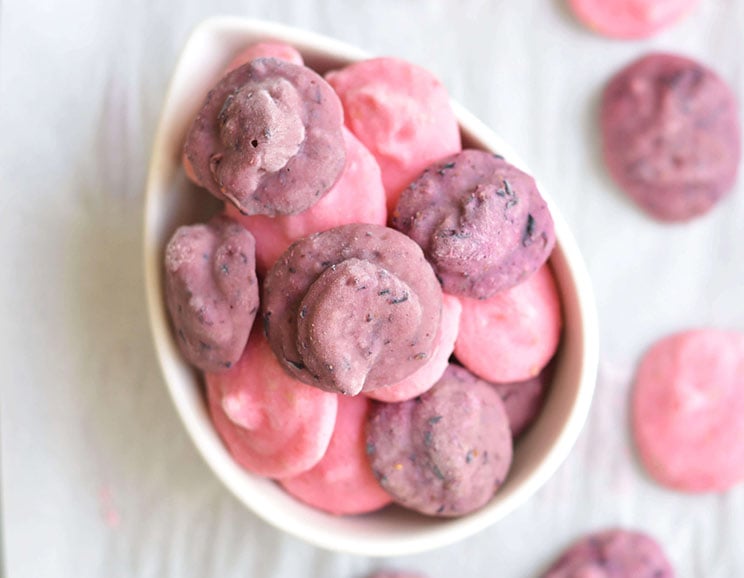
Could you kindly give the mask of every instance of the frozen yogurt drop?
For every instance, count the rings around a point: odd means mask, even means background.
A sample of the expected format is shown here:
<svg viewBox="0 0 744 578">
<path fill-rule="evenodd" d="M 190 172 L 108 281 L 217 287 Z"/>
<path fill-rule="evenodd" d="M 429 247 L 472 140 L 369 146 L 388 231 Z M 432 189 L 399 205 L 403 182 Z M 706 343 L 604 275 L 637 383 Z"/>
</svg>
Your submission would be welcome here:
<svg viewBox="0 0 744 578">
<path fill-rule="evenodd" d="M 392 220 L 393 226 L 413 238 L 421 247 L 434 268 L 445 292 L 455 295 L 479 299 L 486 299 L 525 280 L 547 261 L 555 242 L 552 217 L 532 178 L 498 156 L 485 151 L 470 149 L 438 161 L 426 169 L 401 195 Z"/>
<path fill-rule="evenodd" d="M 187 136 L 184 151 L 196 179 L 215 196 L 232 204 L 244 214 L 296 214 L 315 204 L 337 181 L 345 165 L 345 147 L 342 131 L 343 113 L 339 99 L 331 87 L 311 69 L 274 58 L 259 58 L 239 67 L 226 75 L 208 95 Z"/>
<path fill-rule="evenodd" d="M 246 48 L 242 50 L 229 62 L 224 71 L 225 74 L 255 59 L 268 57 L 280 59 L 298 65 L 303 65 L 303 60 L 302 56 L 294 47 L 280 42 L 269 41 L 250 45 Z M 183 166 L 187 177 L 196 184 L 201 186 L 201 183 L 194 173 L 193 167 L 184 151 L 182 158 Z"/>
<path fill-rule="evenodd" d="M 642 462 L 653 478 L 667 487 L 686 492 L 721 492 L 744 481 L 744 333 L 711 329 L 701 329 L 678 333 L 663 339 L 652 346 L 643 358 L 636 376 L 632 399 L 632 428 Z"/>
<path fill-rule="evenodd" d="M 542 578 L 674 578 L 675 574 L 664 552 L 657 542 L 647 535 L 636 531 L 614 529 L 595 533 L 582 538 L 571 547 L 556 561 Z"/>
<path fill-rule="evenodd" d="M 282 480 L 281 484 L 287 492 L 304 502 L 316 508 L 337 515 L 354 515 L 375 511 L 391 503 L 392 499 L 381 487 L 374 476 L 366 457 L 365 442 L 365 429 L 369 400 L 362 396 L 349 397 L 345 396 L 338 396 L 338 410 L 333 434 L 325 454 L 318 464 L 311 469 L 297 476 Z"/>
<path fill-rule="evenodd" d="M 232 205 L 227 205 L 227 213 L 243 224 L 256 238 L 256 257 L 258 273 L 263 275 L 294 241 L 311 234 L 349 223 L 368 223 L 385 225 L 387 218 L 385 195 L 378 165 L 372 156 L 353 134 L 344 127 L 343 132 L 347 152 L 345 168 L 340 178 L 330 191 L 314 205 L 300 214 L 271 217 L 262 215 L 244 216 Z"/>
<path fill-rule="evenodd" d="M 290 374 L 300 380 L 324 390 L 351 395 L 399 382 L 422 367 L 432 355 L 441 315 L 442 293 L 433 271 L 416 243 L 396 230 L 372 224 L 349 224 L 311 235 L 294 243 L 273 266 L 265 279 L 263 313 L 265 331 L 277 357 Z"/>
<path fill-rule="evenodd" d="M 496 383 L 492 384 L 504 403 L 508 418 L 513 438 L 517 438 L 532 425 L 539 415 L 542 408 L 545 396 L 552 374 L 552 363 L 538 375 L 525 381 L 506 383 Z"/>
<path fill-rule="evenodd" d="M 647 37 L 652 35 L 678 21 L 696 5 L 698 0 L 569 0 L 569 4 L 579 20 L 591 29 L 600 34 L 614 38 L 631 39 Z"/>
<path fill-rule="evenodd" d="M 355 63 L 325 75 L 328 81 L 338 94 L 343 105 L 346 125 L 372 153 L 379 163 L 388 200 L 388 210 L 392 213 L 402 190 L 432 162 L 459 151 L 461 147 L 459 125 L 452 109 L 446 89 L 431 72 L 403 60 L 387 57 L 370 59 Z"/>
<path fill-rule="evenodd" d="M 165 252 L 165 290 L 166 302 L 181 351 L 188 361 L 201 370 L 213 372 L 226 371 L 239 359 L 248 339 L 259 305 L 258 285 L 255 270 L 254 238 L 240 224 L 226 217 L 215 217 L 209 223 L 180 227 L 170 239 Z"/>
<path fill-rule="evenodd" d="M 370 413 L 367 430 L 367 451 L 371 466 L 384 489 L 402 506 L 433 516 L 451 517 L 467 514 L 485 505 L 504 481 L 512 459 L 512 439 L 504 406 L 495 390 L 460 366 L 450 365 L 437 385 L 416 399 L 398 403 L 375 403 Z"/>
<path fill-rule="evenodd" d="M 315 466 L 326 452 L 333 432 L 337 410 L 337 396 L 306 385 L 290 377 L 278 363 L 261 330 L 257 328 L 252 334 L 239 362 L 227 373 L 206 373 L 206 380 L 209 408 L 213 422 L 220 436 L 237 463 L 255 474 L 272 478 L 283 478 L 295 476 Z"/>
<path fill-rule="evenodd" d="M 460 362 L 481 378 L 491 382 L 504 383 L 528 380 L 538 375 L 554 355 L 558 347 L 563 323 L 560 300 L 556 284 L 548 265 L 544 265 L 533 275 L 518 285 L 485 300 L 461 299 L 462 307 L 460 327 L 455 346 L 455 355 Z"/>
<path fill-rule="evenodd" d="M 601 105 L 601 128 L 605 162 L 613 179 L 644 211 L 658 220 L 672 222 L 686 221 L 708 212 L 735 184 L 741 153 L 741 132 L 736 98 L 729 86 L 715 73 L 703 65 L 685 57 L 668 54 L 654 53 L 638 59 L 615 75 L 604 90 Z"/>
<path fill-rule="evenodd" d="M 364 393 L 369 397 L 376 400 L 386 402 L 398 402 L 413 399 L 431 388 L 441 377 L 449 364 L 449 360 L 454 350 L 455 341 L 458 333 L 460 316 L 462 309 L 460 299 L 443 293 L 442 298 L 442 310 L 440 327 L 437 336 L 434 349 L 429 359 L 416 371 L 401 381 L 391 385 L 370 391 Z"/>
<path fill-rule="evenodd" d="M 252 44 L 237 53 L 225 68 L 225 74 L 243 65 L 259 58 L 274 58 L 300 66 L 304 64 L 303 57 L 297 49 L 290 45 L 277 41 L 266 41 Z"/>
</svg>

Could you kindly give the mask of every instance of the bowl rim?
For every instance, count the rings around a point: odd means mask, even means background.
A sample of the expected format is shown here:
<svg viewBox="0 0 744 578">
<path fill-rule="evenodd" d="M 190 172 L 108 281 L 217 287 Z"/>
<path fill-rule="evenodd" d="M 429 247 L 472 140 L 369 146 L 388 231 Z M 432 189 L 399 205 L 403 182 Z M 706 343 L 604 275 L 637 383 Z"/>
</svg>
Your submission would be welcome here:
<svg viewBox="0 0 744 578">
<path fill-rule="evenodd" d="M 349 44 L 309 31 L 269 21 L 225 16 L 208 18 L 196 26 L 185 43 L 171 77 L 155 135 L 146 187 L 144 219 L 144 248 L 145 286 L 149 323 L 158 361 L 171 398 L 190 438 L 215 475 L 248 509 L 273 526 L 318 547 L 334 551 L 370 556 L 389 556 L 415 554 L 448 545 L 473 535 L 501 519 L 521 505 L 547 482 L 567 457 L 586 421 L 596 382 L 599 352 L 598 320 L 590 277 L 576 241 L 549 194 L 543 194 L 553 216 L 557 243 L 570 274 L 578 308 L 581 349 L 577 395 L 562 429 L 542 461 L 504 501 L 460 518 L 443 520 L 437 519 L 415 535 L 377 536 L 363 540 L 319 527 L 308 520 L 298 525 L 298 520 L 276 511 L 270 501 L 255 495 L 245 484 L 245 472 L 232 459 L 219 438 L 206 414 L 200 392 L 189 391 L 184 386 L 184 364 L 172 358 L 172 350 L 169 346 L 170 328 L 163 300 L 160 246 L 153 240 L 158 209 L 158 191 L 164 168 L 170 161 L 163 156 L 170 135 L 167 115 L 177 89 L 176 82 L 184 73 L 190 46 L 204 37 L 232 34 L 271 38 L 291 44 L 301 51 L 308 49 L 339 59 L 351 61 L 369 58 L 370 54 Z M 505 154 L 511 163 L 524 170 L 526 166 L 513 149 L 481 121 L 456 101 L 451 102 L 462 131 L 473 136 L 490 150 Z"/>
</svg>

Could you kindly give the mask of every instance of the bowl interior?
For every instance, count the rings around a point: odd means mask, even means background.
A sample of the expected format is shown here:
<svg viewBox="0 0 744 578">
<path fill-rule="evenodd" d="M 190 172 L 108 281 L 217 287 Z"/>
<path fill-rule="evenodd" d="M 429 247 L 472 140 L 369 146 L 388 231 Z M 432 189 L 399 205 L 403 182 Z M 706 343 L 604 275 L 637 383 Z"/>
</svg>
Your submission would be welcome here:
<svg viewBox="0 0 744 578">
<path fill-rule="evenodd" d="M 221 204 L 187 180 L 180 165 L 182 144 L 191 122 L 205 96 L 233 55 L 246 44 L 269 39 L 284 41 L 298 47 L 308 65 L 321 73 L 367 56 L 361 50 L 321 36 L 271 23 L 227 18 L 207 20 L 195 30 L 186 45 L 172 79 L 155 141 L 147 186 L 144 236 L 146 286 L 151 326 L 157 353 L 170 394 L 189 434 L 206 461 L 228 488 L 250 509 L 275 526 L 322 548 L 365 555 L 385 556 L 409 554 L 439 547 L 467 537 L 502 518 L 533 494 L 564 460 L 584 423 L 596 379 L 597 341 L 596 313 L 588 275 L 572 235 L 544 188 L 540 187 L 554 216 L 557 244 L 550 260 L 561 293 L 565 324 L 552 385 L 540 417 L 516 445 L 513 464 L 506 482 L 486 507 L 461 519 L 433 519 L 393 506 L 376 513 L 361 516 L 337 517 L 322 513 L 293 499 L 273 482 L 246 472 L 233 461 L 210 422 L 198 373 L 182 359 L 170 328 L 163 297 L 162 258 L 165 244 L 178 226 L 208 219 L 219 210 Z M 462 130 L 464 146 L 481 148 L 498 153 L 523 170 L 527 168 L 511 148 L 463 108 L 453 102 Z"/>
</svg>

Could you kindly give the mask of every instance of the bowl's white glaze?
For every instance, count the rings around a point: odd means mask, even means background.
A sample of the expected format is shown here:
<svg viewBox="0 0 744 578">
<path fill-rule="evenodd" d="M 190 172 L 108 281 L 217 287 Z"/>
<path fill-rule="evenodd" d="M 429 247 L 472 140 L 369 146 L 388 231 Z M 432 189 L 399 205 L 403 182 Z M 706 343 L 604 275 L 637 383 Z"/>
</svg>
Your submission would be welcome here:
<svg viewBox="0 0 744 578">
<path fill-rule="evenodd" d="M 565 325 L 554 381 L 541 416 L 516 446 L 514 464 L 504 485 L 485 508 L 459 519 L 432 519 L 393 506 L 365 516 L 335 517 L 310 508 L 292 498 L 271 481 L 249 474 L 233 461 L 212 425 L 204 402 L 199 374 L 183 360 L 171 332 L 163 297 L 162 258 L 165 244 L 178 226 L 206 219 L 218 207 L 208 193 L 197 189 L 187 181 L 180 165 L 182 143 L 189 126 L 209 88 L 216 83 L 225 65 L 239 49 L 255 41 L 274 39 L 290 43 L 301 51 L 307 64 L 321 73 L 367 56 L 364 51 L 325 37 L 272 23 L 231 18 L 215 18 L 198 25 L 188 41 L 173 75 L 154 144 L 147 186 L 144 231 L 146 287 L 151 327 L 160 364 L 172 399 L 191 438 L 218 478 L 252 511 L 276 527 L 322 548 L 370 556 L 389 556 L 409 554 L 437 548 L 468 537 L 499 520 L 525 501 L 548 480 L 568 454 L 586 419 L 596 379 L 598 352 L 598 334 L 595 306 L 588 274 L 574 239 L 548 194 L 541 188 L 554 216 L 557 244 L 550 261 L 560 289 L 564 311 Z M 453 102 L 462 130 L 464 144 L 497 152 L 521 169 L 526 167 L 511 148 L 462 107 Z"/>
</svg>

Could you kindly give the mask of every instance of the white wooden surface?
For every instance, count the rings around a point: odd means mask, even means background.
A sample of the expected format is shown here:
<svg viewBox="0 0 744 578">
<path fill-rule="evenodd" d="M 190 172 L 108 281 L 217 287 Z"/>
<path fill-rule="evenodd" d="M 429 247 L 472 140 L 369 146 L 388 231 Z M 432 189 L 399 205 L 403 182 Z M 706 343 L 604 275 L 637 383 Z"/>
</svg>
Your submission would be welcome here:
<svg viewBox="0 0 744 578">
<path fill-rule="evenodd" d="M 744 576 L 744 485 L 719 496 L 685 496 L 656 487 L 639 468 L 628 436 L 626 404 L 629 383 L 639 354 L 655 339 L 677 329 L 707 324 L 744 330 L 744 248 L 740 233 L 744 216 L 744 182 L 715 212 L 687 226 L 662 226 L 647 219 L 612 186 L 599 162 L 595 121 L 599 90 L 609 76 L 632 58 L 654 48 L 688 53 L 713 66 L 732 84 L 744 105 L 744 0 L 703 0 L 689 18 L 650 41 L 612 42 L 586 32 L 572 20 L 561 0 L 130 0 L 4 0 L 0 17 L 0 319 L 2 510 L 7 577 L 143 577 L 359 578 L 382 565 L 414 569 L 432 576 L 534 578 L 565 545 L 585 531 L 615 524 L 646 530 L 662 541 L 682 578 L 736 578 Z M 144 303 L 141 241 L 142 195 L 150 147 L 168 78 L 190 29 L 201 20 L 219 13 L 275 20 L 331 35 L 375 53 L 404 57 L 434 70 L 459 100 L 515 146 L 558 200 L 583 249 L 595 284 L 602 327 L 602 363 L 600 381 L 590 420 L 568 462 L 529 504 L 481 535 L 431 554 L 384 561 L 326 553 L 280 534 L 251 515 L 217 482 L 190 444 L 170 404 L 151 348 Z"/>
</svg>

